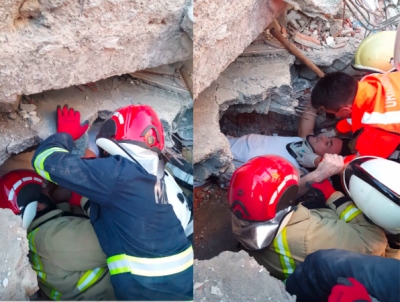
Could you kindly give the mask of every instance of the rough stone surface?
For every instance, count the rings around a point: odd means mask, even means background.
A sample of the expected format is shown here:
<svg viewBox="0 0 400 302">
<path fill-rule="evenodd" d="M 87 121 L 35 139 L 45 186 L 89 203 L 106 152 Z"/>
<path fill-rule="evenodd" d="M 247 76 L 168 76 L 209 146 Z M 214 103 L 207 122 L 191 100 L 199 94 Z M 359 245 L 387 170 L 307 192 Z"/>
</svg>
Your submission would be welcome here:
<svg viewBox="0 0 400 302">
<path fill-rule="evenodd" d="M 290 4 L 304 12 L 317 13 L 329 14 L 333 15 L 337 14 L 337 13 L 340 8 L 340 4 L 343 2 L 340 0 L 287 0 L 286 2 Z"/>
<path fill-rule="evenodd" d="M 182 28 L 191 38 L 193 41 L 193 24 L 194 20 L 193 5 L 193 0 L 191 0 L 189 1 L 190 5 L 187 8 L 182 22 L 181 25 Z"/>
<path fill-rule="evenodd" d="M 13 154 L 21 152 L 27 148 L 37 144 L 52 134 L 56 132 L 56 106 L 67 104 L 80 112 L 82 121 L 87 120 L 91 123 L 99 117 L 105 119 L 116 109 L 131 104 L 147 104 L 153 107 L 162 121 L 164 127 L 167 146 L 172 146 L 171 134 L 177 130 L 173 122 L 176 117 L 182 114 L 187 110 L 192 110 L 193 103 L 188 92 L 180 94 L 164 90 L 124 76 L 125 77 L 112 77 L 96 83 L 97 92 L 83 86 L 82 91 L 76 87 L 70 87 L 65 89 L 48 91 L 30 96 L 37 109 L 37 116 L 27 116 L 37 122 L 33 125 L 29 125 L 28 121 L 19 116 L 15 120 L 11 120 L 5 115 L 0 117 L 0 157 L 0 164 Z"/>
<path fill-rule="evenodd" d="M 192 40 L 180 27 L 188 4 L 186 0 L 169 1 L 87 0 L 82 1 L 70 0 L 3 0 L 0 5 L 0 105 L 12 95 L 31 94 L 51 89 L 58 89 L 90 82 L 147 68 L 185 60 L 192 56 Z"/>
<path fill-rule="evenodd" d="M 269 110 L 279 113 L 289 115 L 294 114 L 294 108 L 298 102 L 291 97 L 292 93 L 290 68 L 295 58 L 284 51 L 282 55 L 272 55 L 268 57 L 240 57 L 232 63 L 227 68 L 210 87 L 203 91 L 195 102 L 194 111 L 194 137 L 197 145 L 194 151 L 195 176 L 196 181 L 203 181 L 211 175 L 217 175 L 231 168 L 232 155 L 229 149 L 229 143 L 220 130 L 219 121 L 222 115 L 230 106 L 234 106 L 240 112 L 255 112 L 267 114 Z"/>
<path fill-rule="evenodd" d="M 194 73 L 196 76 L 194 79 L 194 99 L 196 99 L 200 92 L 207 88 L 230 63 L 235 60 L 252 41 L 277 17 L 282 13 L 286 5 L 282 0 L 212 0 L 197 0 L 195 6 L 194 41 L 194 51 L 193 55 L 194 65 Z"/>
<path fill-rule="evenodd" d="M 271 276 L 267 270 L 261 266 L 251 257 L 244 250 L 237 253 L 226 251 L 215 257 L 210 260 L 194 260 L 194 301 L 221 301 L 225 302 L 232 301 L 271 301 L 292 302 L 297 301 L 295 297 L 286 292 L 283 282 Z"/>
<path fill-rule="evenodd" d="M 38 286 L 36 274 L 31 267 L 28 257 L 27 257 L 29 250 L 26 230 L 22 228 L 22 219 L 14 214 L 10 209 L 0 209 L 0 219 L 2 226 L 0 241 L 0 284 L 0 300 L 5 301 L 20 300 L 29 301 L 29 297 L 39 289 Z"/>
</svg>

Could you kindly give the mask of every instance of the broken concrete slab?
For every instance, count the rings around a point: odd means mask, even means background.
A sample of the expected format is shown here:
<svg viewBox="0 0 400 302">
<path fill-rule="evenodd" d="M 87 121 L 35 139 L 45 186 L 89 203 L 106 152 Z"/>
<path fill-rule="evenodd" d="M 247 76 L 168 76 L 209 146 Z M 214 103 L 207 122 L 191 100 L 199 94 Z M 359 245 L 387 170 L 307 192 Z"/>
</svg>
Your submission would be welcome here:
<svg viewBox="0 0 400 302">
<path fill-rule="evenodd" d="M 194 81 L 194 99 L 196 99 L 200 93 L 214 81 L 223 70 L 242 53 L 245 48 L 277 17 L 283 12 L 286 4 L 283 0 L 239 0 L 229 1 L 197 0 L 195 9 L 196 19 L 194 25 L 194 51 L 193 55 L 194 65 L 194 74 L 196 74 Z"/>
<path fill-rule="evenodd" d="M 334 49 L 330 47 L 324 47 L 320 50 L 315 49 L 311 52 L 303 52 L 315 65 L 320 66 L 331 66 L 335 60 L 340 59 L 338 60 L 343 60 L 348 61 L 348 58 L 353 58 L 356 50 L 359 44 L 354 38 L 350 39 L 345 47 Z M 301 64 L 301 62 L 296 59 L 296 64 Z"/>
<path fill-rule="evenodd" d="M 289 116 L 295 113 L 294 108 L 298 103 L 292 96 L 290 67 L 294 61 L 294 57 L 286 52 L 284 55 L 276 55 L 257 57 L 239 57 L 213 82 L 211 86 L 202 92 L 194 104 L 194 133 L 196 144 L 194 151 L 194 177 L 196 181 L 202 182 L 211 175 L 218 175 L 231 168 L 232 155 L 229 149 L 229 143 L 220 130 L 219 121 L 222 115 L 229 107 L 234 106 L 238 112 L 255 112 L 267 114 L 270 109 Z"/>
<path fill-rule="evenodd" d="M 21 100 L 21 95 L 16 94 L 12 94 L 12 95 L 5 97 L 0 101 L 0 112 L 5 112 L 9 113 L 14 111 L 17 110 L 18 107 Z M 1 71 L 0 73 L 1 75 Z M 1 91 L 0 93 L 1 95 Z"/>
<path fill-rule="evenodd" d="M 300 10 L 305 13 L 309 13 L 313 14 L 318 13 L 334 15 L 337 14 L 338 11 L 340 7 L 341 0 L 287 0 L 286 2 L 289 4 L 293 5 L 296 9 Z"/>
<path fill-rule="evenodd" d="M 188 110 L 192 110 L 193 103 L 189 92 L 183 93 L 170 92 L 144 83 L 126 76 L 124 77 L 112 77 L 96 83 L 97 91 L 85 87 L 83 92 L 75 86 L 60 90 L 53 90 L 29 96 L 33 103 L 37 108 L 37 117 L 40 121 L 29 115 L 29 119 L 34 119 L 35 124 L 29 125 L 28 121 L 19 116 L 15 120 L 11 120 L 6 116 L 0 116 L 0 135 L 2 139 L 0 143 L 0 164 L 13 154 L 21 152 L 27 148 L 35 145 L 49 136 L 56 132 L 56 106 L 66 104 L 81 112 L 81 121 L 88 120 L 92 124 L 98 117 L 105 119 L 116 109 L 131 104 L 146 104 L 152 106 L 160 117 L 164 127 L 167 146 L 171 147 L 173 143 L 171 137 L 172 133 L 178 131 L 172 122 L 176 117 Z"/>
<path fill-rule="evenodd" d="M 189 35 L 192 40 L 193 40 L 193 24 L 194 20 L 193 7 L 193 0 L 190 0 L 185 12 L 185 14 L 181 24 L 181 28 Z"/>
<path fill-rule="evenodd" d="M 16 216 L 10 209 L 0 209 L 0 220 L 2 223 L 2 229 L 0 239 L 0 297 L 0 301 L 7 301 L 18 300 L 29 301 L 29 297 L 39 290 L 36 273 L 32 268 L 28 258 L 29 248 L 26 231 L 22 226 L 22 220 L 20 216 Z"/>
<path fill-rule="evenodd" d="M 194 301 L 268 301 L 295 302 L 296 298 L 287 293 L 283 282 L 271 276 L 267 270 L 261 266 L 251 257 L 244 250 L 237 253 L 226 251 L 209 260 L 194 260 Z"/>
<path fill-rule="evenodd" d="M 113 76 L 192 58 L 192 40 L 180 27 L 188 4 L 186 0 L 168 1 L 111 1 L 107 0 L 85 1 L 62 0 L 64 1 L 6 0 L 0 4 L 0 87 L 0 104 L 12 95 L 31 94 L 51 89 L 58 89 L 99 80 Z M 39 3 L 39 12 L 36 4 Z"/>
</svg>

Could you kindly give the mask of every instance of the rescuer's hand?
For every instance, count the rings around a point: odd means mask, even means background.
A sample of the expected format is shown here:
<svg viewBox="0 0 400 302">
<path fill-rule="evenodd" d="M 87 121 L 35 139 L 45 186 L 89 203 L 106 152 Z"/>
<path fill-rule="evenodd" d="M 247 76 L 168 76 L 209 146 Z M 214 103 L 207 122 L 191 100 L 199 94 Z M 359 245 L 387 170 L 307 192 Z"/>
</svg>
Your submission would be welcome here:
<svg viewBox="0 0 400 302">
<path fill-rule="evenodd" d="M 324 181 L 320 182 L 308 182 L 305 184 L 309 187 L 314 189 L 317 193 L 319 197 L 319 199 L 324 200 L 324 202 L 326 202 L 332 194 L 336 192 L 329 180 L 325 179 Z"/>
<path fill-rule="evenodd" d="M 338 280 L 338 285 L 334 286 L 328 299 L 328 302 L 355 302 L 353 301 L 362 302 L 370 302 L 372 301 L 365 287 L 359 282 L 353 278 L 343 278 L 341 276 Z"/>
<path fill-rule="evenodd" d="M 315 171 L 318 175 L 317 181 L 320 182 L 332 176 L 341 172 L 344 166 L 344 160 L 342 156 L 334 154 L 325 154 L 322 160 Z"/>
<path fill-rule="evenodd" d="M 64 105 L 62 109 L 59 105 L 57 108 L 57 132 L 59 133 L 63 132 L 64 133 L 68 133 L 72 136 L 73 140 L 77 140 L 85 133 L 89 126 L 89 122 L 85 121 L 81 126 L 80 119 L 80 112 L 76 111 L 72 108 L 68 109 L 68 105 Z"/>
</svg>

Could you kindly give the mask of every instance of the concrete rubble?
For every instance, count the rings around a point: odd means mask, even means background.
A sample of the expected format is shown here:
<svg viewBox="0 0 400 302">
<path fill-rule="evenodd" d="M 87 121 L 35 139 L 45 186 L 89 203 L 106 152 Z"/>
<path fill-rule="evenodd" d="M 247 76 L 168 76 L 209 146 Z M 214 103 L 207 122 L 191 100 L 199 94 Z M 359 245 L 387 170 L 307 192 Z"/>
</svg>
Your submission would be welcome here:
<svg viewBox="0 0 400 302">
<path fill-rule="evenodd" d="M 8 301 L 17 300 L 22 301 L 29 301 L 29 296 L 33 295 L 38 289 L 38 284 L 36 274 L 31 267 L 28 257 L 29 250 L 26 230 L 22 228 L 22 219 L 14 214 L 10 209 L 0 209 L 0 220 L 2 223 L 2 229 L 0 239 L 0 301 Z"/>
<path fill-rule="evenodd" d="M 179 131 L 183 124 L 182 118 L 186 111 L 192 111 L 193 102 L 188 91 L 175 92 L 153 86 L 128 76 L 112 77 L 89 86 L 74 86 L 60 90 L 52 90 L 25 97 L 18 113 L 13 115 L 0 114 L 0 135 L 2 139 L 0 143 L 0 165 L 13 154 L 19 153 L 45 139 L 50 135 L 56 132 L 56 106 L 66 104 L 81 112 L 81 121 L 88 120 L 91 124 L 98 118 L 105 119 L 117 108 L 131 104 L 144 104 L 151 105 L 159 116 L 164 126 L 167 146 L 171 147 L 173 143 L 171 137 L 172 133 Z"/>
<path fill-rule="evenodd" d="M 42 0 L 3 0 L 0 5 L 0 88 L 0 112 L 10 112 L 17 109 L 21 94 L 29 95 L 47 90 L 64 88 L 73 85 L 92 82 L 112 76 L 119 75 L 188 59 L 192 57 L 192 42 L 189 35 L 180 27 L 190 1 L 185 0 L 169 1 L 141 1 L 87 0 L 83 1 L 63 0 L 58 1 Z"/>
<path fill-rule="evenodd" d="M 201 183 L 212 175 L 218 175 L 232 170 L 232 157 L 227 140 L 220 130 L 221 119 L 224 114 L 233 112 L 240 113 L 256 112 L 264 115 L 269 112 L 292 117 L 301 114 L 296 110 L 300 99 L 304 102 L 310 96 L 309 92 L 318 79 L 317 75 L 287 52 L 285 48 L 277 41 L 272 36 L 267 29 L 254 40 L 233 63 L 228 66 L 211 85 L 202 92 L 195 101 L 194 111 L 195 119 L 194 127 L 195 131 L 196 147 L 194 151 L 195 180 Z M 332 17 L 317 13 L 306 13 L 290 8 L 279 20 L 283 27 L 282 32 L 289 39 L 309 58 L 325 72 L 343 71 L 355 75 L 361 74 L 352 69 L 351 64 L 355 52 L 365 32 L 359 25 L 351 23 L 351 18 L 346 18 L 343 26 L 343 21 Z M 298 118 L 293 118 L 286 130 L 293 131 L 295 136 Z M 324 125 L 325 117 L 318 117 L 317 125 Z M 287 121 L 287 119 L 278 118 L 277 120 Z M 227 128 L 233 125 L 229 124 Z"/>
<path fill-rule="evenodd" d="M 292 302 L 296 301 L 296 297 L 286 292 L 283 282 L 271 276 L 267 270 L 261 266 L 251 257 L 244 250 L 237 253 L 226 251 L 211 259 L 202 261 L 194 260 L 194 301 L 217 301 L 221 302 L 236 301 L 271 301 Z"/>
<path fill-rule="evenodd" d="M 193 51 L 194 67 L 193 69 L 196 76 L 194 80 L 194 99 L 196 99 L 200 92 L 207 88 L 230 63 L 235 60 L 250 43 L 277 17 L 283 12 L 286 4 L 283 0 L 221 0 L 217 1 L 211 0 L 197 0 L 195 4 L 194 42 Z"/>
</svg>

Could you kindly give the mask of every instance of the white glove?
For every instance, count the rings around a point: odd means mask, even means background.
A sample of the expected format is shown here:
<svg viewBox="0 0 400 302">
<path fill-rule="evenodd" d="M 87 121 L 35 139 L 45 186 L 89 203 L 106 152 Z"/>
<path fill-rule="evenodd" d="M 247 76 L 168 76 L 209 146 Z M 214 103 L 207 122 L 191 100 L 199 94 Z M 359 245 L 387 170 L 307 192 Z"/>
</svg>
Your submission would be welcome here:
<svg viewBox="0 0 400 302">
<path fill-rule="evenodd" d="M 308 168 L 314 168 L 316 167 L 314 162 L 316 158 L 320 157 L 314 153 L 300 153 L 302 154 L 298 154 L 298 156 L 296 159 L 301 166 Z"/>
<path fill-rule="evenodd" d="M 337 135 L 335 131 L 335 129 L 332 129 L 328 130 L 324 128 L 325 129 L 321 129 L 321 135 L 325 136 L 326 137 L 335 137 Z"/>
</svg>

